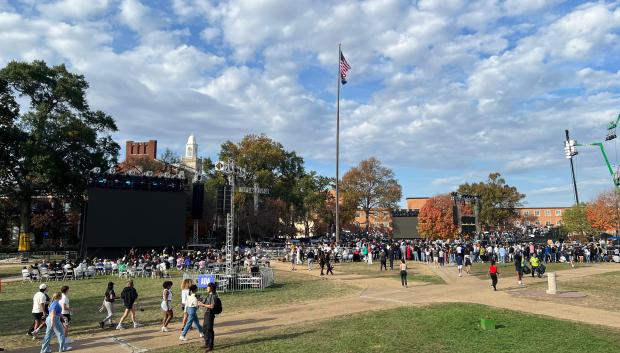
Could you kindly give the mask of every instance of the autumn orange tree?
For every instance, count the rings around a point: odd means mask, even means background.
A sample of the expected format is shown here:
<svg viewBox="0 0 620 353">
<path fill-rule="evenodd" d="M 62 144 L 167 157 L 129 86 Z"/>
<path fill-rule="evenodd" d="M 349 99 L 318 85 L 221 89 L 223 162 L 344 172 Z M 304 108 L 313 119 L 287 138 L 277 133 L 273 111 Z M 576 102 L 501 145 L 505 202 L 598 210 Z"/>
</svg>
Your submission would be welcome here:
<svg viewBox="0 0 620 353">
<path fill-rule="evenodd" d="M 444 239 L 449 238 L 455 238 L 459 233 L 458 226 L 453 224 L 452 211 L 453 202 L 450 196 L 446 194 L 431 197 L 424 205 L 421 209 L 418 220 L 418 228 L 419 234 L 427 238 L 440 238 Z"/>
<path fill-rule="evenodd" d="M 586 212 L 586 216 L 588 221 L 592 227 L 601 231 L 605 231 L 617 228 L 620 221 L 620 213 L 619 209 L 620 201 L 620 193 L 614 189 L 601 193 L 591 202 L 587 205 Z"/>
</svg>

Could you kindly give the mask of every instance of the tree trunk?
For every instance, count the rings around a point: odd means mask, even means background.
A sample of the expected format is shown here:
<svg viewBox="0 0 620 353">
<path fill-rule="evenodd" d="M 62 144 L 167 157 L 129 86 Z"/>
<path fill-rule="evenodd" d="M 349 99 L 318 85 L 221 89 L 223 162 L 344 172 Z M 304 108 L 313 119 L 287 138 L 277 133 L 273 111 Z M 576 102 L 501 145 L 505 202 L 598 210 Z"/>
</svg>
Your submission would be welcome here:
<svg viewBox="0 0 620 353">
<path fill-rule="evenodd" d="M 31 198 L 27 197 L 20 201 L 20 214 L 21 232 L 27 233 L 31 233 Z"/>
<path fill-rule="evenodd" d="M 369 225 L 370 227 L 369 220 L 370 209 L 366 209 L 364 210 L 365 214 L 366 230 L 367 235 L 369 231 Z"/>
</svg>

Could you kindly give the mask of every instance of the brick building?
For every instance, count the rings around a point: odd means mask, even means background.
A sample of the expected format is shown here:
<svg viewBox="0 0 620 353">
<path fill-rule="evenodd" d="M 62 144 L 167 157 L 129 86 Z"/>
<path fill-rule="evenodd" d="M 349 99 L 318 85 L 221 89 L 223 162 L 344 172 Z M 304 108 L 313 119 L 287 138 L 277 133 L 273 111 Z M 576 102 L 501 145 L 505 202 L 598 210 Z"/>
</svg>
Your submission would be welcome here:
<svg viewBox="0 0 620 353">
<path fill-rule="evenodd" d="M 407 209 L 410 210 L 420 210 L 425 204 L 429 199 L 429 197 L 408 197 L 407 199 L 406 197 Z"/>
<path fill-rule="evenodd" d="M 137 142 L 129 140 L 126 143 L 126 150 L 125 161 L 135 158 L 145 158 L 151 160 L 155 160 L 157 155 L 157 140 L 150 140 L 147 142 Z"/>
<path fill-rule="evenodd" d="M 371 209 L 368 220 L 369 225 L 369 229 L 384 230 L 388 232 L 392 230 L 392 216 L 390 211 L 385 209 Z M 363 210 L 357 210 L 355 216 L 354 223 L 359 226 L 361 230 L 366 230 L 366 221 L 365 214 Z"/>
<path fill-rule="evenodd" d="M 563 212 L 568 207 L 545 207 L 541 208 L 531 207 L 516 208 L 519 216 L 515 222 L 515 226 L 527 226 L 540 227 L 544 226 L 551 227 L 557 227 L 562 225 L 562 220 Z"/>
</svg>

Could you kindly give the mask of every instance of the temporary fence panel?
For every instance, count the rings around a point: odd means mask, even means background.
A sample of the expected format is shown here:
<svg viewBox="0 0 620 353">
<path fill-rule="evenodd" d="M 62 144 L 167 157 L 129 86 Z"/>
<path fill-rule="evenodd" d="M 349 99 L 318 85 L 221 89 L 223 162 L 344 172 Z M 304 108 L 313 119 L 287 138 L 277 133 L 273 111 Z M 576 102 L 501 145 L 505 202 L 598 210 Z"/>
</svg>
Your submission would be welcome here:
<svg viewBox="0 0 620 353">
<path fill-rule="evenodd" d="M 202 273 L 198 271 L 186 271 L 182 274 L 184 279 L 192 279 L 198 286 L 200 291 L 206 291 L 207 283 L 216 283 L 218 292 L 254 291 L 263 290 L 268 287 L 272 286 L 275 282 L 275 278 L 273 270 L 268 267 L 260 267 L 258 271 L 248 272 L 243 268 L 236 268 L 232 274 L 227 274 L 224 272 L 208 272 Z"/>
</svg>

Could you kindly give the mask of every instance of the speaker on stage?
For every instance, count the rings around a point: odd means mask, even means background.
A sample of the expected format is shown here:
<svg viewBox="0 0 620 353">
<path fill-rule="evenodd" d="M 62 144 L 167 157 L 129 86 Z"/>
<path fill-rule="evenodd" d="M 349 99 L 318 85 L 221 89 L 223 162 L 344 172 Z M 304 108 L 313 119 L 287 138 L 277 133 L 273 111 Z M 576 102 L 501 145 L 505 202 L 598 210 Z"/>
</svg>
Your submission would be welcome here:
<svg viewBox="0 0 620 353">
<path fill-rule="evenodd" d="M 217 213 L 220 215 L 224 215 L 231 212 L 232 188 L 228 185 L 219 185 L 217 192 Z"/>
<path fill-rule="evenodd" d="M 196 220 L 198 219 L 202 219 L 203 215 L 204 193 L 204 184 L 200 183 L 194 183 L 192 191 L 193 191 L 192 196 L 192 219 Z"/>
<path fill-rule="evenodd" d="M 457 226 L 459 225 L 458 214 L 458 210 L 457 206 L 452 206 L 452 211 L 453 225 Z"/>
</svg>

